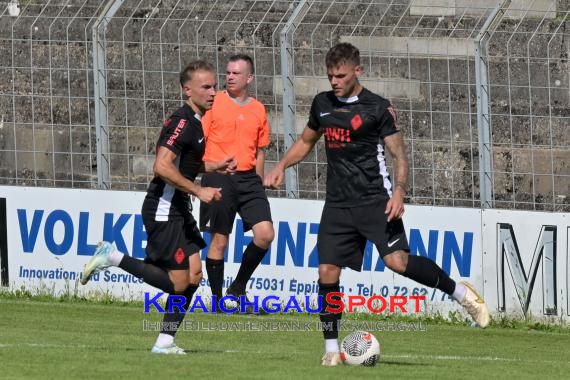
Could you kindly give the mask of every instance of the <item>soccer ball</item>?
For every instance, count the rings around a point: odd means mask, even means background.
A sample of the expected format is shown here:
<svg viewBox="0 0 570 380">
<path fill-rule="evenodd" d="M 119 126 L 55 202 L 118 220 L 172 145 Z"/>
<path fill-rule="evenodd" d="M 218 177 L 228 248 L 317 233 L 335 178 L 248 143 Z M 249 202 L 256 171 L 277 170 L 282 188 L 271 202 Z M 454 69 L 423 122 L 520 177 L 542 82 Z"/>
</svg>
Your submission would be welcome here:
<svg viewBox="0 0 570 380">
<path fill-rule="evenodd" d="M 340 356 L 343 363 L 350 365 L 373 366 L 380 360 L 380 345 L 377 339 L 370 332 L 362 331 L 356 331 L 345 337 L 342 342 Z"/>
</svg>

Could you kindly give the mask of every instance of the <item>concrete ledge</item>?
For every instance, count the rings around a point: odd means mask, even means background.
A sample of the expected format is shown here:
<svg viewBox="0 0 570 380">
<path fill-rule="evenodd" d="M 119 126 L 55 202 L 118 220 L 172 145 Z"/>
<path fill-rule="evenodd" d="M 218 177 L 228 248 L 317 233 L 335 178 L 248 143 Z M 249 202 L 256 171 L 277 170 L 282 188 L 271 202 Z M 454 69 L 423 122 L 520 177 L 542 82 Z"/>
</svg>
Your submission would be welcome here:
<svg viewBox="0 0 570 380">
<path fill-rule="evenodd" d="M 271 133 L 274 134 L 283 135 L 283 116 L 282 112 L 278 111 L 270 111 L 267 115 L 271 130 Z M 297 135 L 300 135 L 307 124 L 309 117 L 308 113 L 306 114 L 302 114 L 298 111 L 295 115 L 295 126 Z"/>
<path fill-rule="evenodd" d="M 457 14 L 455 12 L 456 0 L 414 0 L 410 7 L 410 16 L 454 16 Z"/>
<path fill-rule="evenodd" d="M 403 98 L 420 99 L 420 81 L 416 80 L 409 80 L 397 78 L 381 79 L 362 79 L 360 83 L 371 91 L 389 99 L 396 98 Z M 295 95 L 308 96 L 312 96 L 323 91 L 329 91 L 331 87 L 327 77 L 303 76 L 296 76 L 294 80 Z M 273 90 L 275 94 L 283 94 L 283 82 L 281 76 L 275 76 L 273 83 Z"/>
<path fill-rule="evenodd" d="M 349 36 L 341 36 L 341 41 L 351 43 L 359 48 L 362 56 L 389 54 L 395 54 L 419 56 L 427 56 L 436 58 L 459 57 L 473 57 L 475 49 L 473 41 L 469 39 L 447 38 L 383 37 Z"/>
<path fill-rule="evenodd" d="M 410 16 L 454 16 L 458 17 L 463 15 L 472 16 L 480 16 L 490 12 L 497 4 L 499 0 L 479 0 L 475 1 L 469 0 L 414 0 L 410 8 Z M 552 19 L 556 18 L 557 0 L 513 0 L 505 16 L 510 19 L 533 18 L 541 18 Z"/>
</svg>

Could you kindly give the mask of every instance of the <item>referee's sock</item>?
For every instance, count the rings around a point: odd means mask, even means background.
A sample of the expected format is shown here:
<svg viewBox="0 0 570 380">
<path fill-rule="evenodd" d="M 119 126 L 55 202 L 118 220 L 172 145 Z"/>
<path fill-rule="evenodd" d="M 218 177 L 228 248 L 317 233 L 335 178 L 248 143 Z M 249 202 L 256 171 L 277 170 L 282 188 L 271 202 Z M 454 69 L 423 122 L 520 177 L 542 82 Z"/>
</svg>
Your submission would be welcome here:
<svg viewBox="0 0 570 380">
<path fill-rule="evenodd" d="M 409 255 L 406 269 L 402 275 L 411 279 L 423 285 L 438 289 L 449 295 L 453 295 L 457 284 L 433 261 L 423 256 Z"/>
<path fill-rule="evenodd" d="M 242 260 L 238 273 L 234 281 L 231 286 L 239 292 L 244 294 L 248 282 L 256 268 L 257 268 L 263 259 L 268 249 L 261 248 L 254 244 L 253 240 L 246 248 Z"/>
<path fill-rule="evenodd" d="M 340 292 L 339 282 L 328 284 L 324 284 L 319 281 L 319 290 L 318 295 L 321 299 L 321 309 L 319 316 L 322 326 L 325 343 L 325 352 L 338 352 L 338 325 L 342 317 L 342 313 L 333 313 L 326 310 L 329 305 L 334 309 L 338 306 L 332 307 L 327 300 L 327 294 L 334 292 Z M 331 296 L 331 299 L 337 301 L 341 301 L 341 296 Z"/>
<path fill-rule="evenodd" d="M 164 270 L 152 264 L 143 262 L 143 261 L 133 258 L 125 254 L 119 263 L 118 267 L 138 278 L 142 278 L 144 282 L 169 294 L 175 294 L 174 286 L 169 277 L 168 273 Z"/>
<path fill-rule="evenodd" d="M 217 300 L 221 300 L 222 296 L 223 283 L 224 271 L 224 260 L 222 259 L 219 260 L 208 258 L 206 260 L 206 271 L 208 276 L 208 280 L 210 284 L 212 295 L 215 295 Z"/>
<path fill-rule="evenodd" d="M 173 338 L 179 329 L 179 327 L 183 320 L 188 309 L 191 304 L 192 298 L 199 286 L 198 284 L 189 284 L 188 286 L 182 295 L 185 297 L 185 302 L 183 306 L 184 310 L 183 312 L 176 306 L 173 307 L 172 312 L 168 312 L 170 304 L 170 299 L 167 300 L 166 309 L 165 307 L 166 312 L 163 318 L 163 323 L 159 337 L 157 338 L 156 345 L 159 347 L 165 347 L 172 344 Z M 168 335 L 172 337 L 172 340 L 169 339 L 163 335 Z"/>
</svg>

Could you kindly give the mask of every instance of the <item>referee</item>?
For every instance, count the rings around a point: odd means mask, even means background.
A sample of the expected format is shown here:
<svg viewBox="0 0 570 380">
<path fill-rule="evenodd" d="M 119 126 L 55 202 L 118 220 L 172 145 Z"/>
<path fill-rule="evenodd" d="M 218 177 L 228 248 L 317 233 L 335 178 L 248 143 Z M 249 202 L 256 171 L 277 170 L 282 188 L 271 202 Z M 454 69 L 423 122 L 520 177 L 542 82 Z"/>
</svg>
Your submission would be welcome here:
<svg viewBox="0 0 570 380">
<path fill-rule="evenodd" d="M 202 201 L 200 208 L 200 229 L 211 234 L 211 241 L 206 262 L 206 268 L 212 293 L 220 301 L 222 294 L 224 271 L 224 253 L 227 247 L 229 235 L 232 231 L 236 213 L 240 215 L 243 221 L 245 231 L 253 230 L 253 241 L 246 247 L 237 276 L 227 290 L 227 295 L 235 296 L 239 300 L 241 295 L 246 297 L 246 286 L 253 273 L 261 262 L 274 238 L 274 232 L 269 204 L 262 182 L 264 171 L 264 149 L 269 143 L 269 126 L 264 105 L 249 95 L 248 88 L 253 79 L 254 67 L 252 59 L 243 53 L 230 57 L 226 71 L 226 91 L 217 92 L 212 109 L 206 112 L 202 121 L 206 142 L 205 161 L 217 162 L 228 156 L 234 157 L 237 162 L 237 170 L 236 174 L 206 173 L 202 179 L 202 185 L 222 189 L 223 197 L 221 201 L 209 204 Z M 247 305 L 245 311 L 253 314 L 253 306 Z"/>
</svg>

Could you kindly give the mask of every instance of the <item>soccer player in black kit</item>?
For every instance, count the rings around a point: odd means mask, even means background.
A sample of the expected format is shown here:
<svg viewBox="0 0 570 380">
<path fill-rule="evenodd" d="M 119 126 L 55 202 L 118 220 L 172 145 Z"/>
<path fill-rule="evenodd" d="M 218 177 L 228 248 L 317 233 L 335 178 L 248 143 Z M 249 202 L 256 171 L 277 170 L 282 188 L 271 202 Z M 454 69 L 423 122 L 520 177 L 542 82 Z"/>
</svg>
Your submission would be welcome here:
<svg viewBox="0 0 570 380">
<path fill-rule="evenodd" d="M 205 141 L 201 123 L 201 116 L 212 107 L 216 90 L 216 80 L 215 71 L 211 64 L 203 61 L 193 61 L 180 74 L 180 83 L 187 102 L 165 121 L 158 140 L 154 169 L 154 177 L 149 185 L 142 209 L 142 215 L 147 235 L 146 259 L 142 262 L 118 251 L 108 242 L 99 242 L 94 255 L 85 267 L 82 278 L 83 285 L 88 282 L 92 274 L 111 266 L 116 266 L 171 295 L 181 295 L 186 298 L 185 311 L 189 305 L 202 277 L 199 250 L 206 246 L 191 212 L 190 193 L 206 203 L 219 201 L 222 195 L 220 188 L 202 187 L 193 182 L 200 171 L 232 172 L 236 165 L 232 157 L 218 163 L 203 163 L 202 158 L 205 151 Z M 184 350 L 174 344 L 174 337 L 185 314 L 173 307 L 173 311 L 164 314 L 164 326 L 151 352 L 161 354 L 185 354 Z M 168 300 L 165 311 L 168 311 Z"/>
<path fill-rule="evenodd" d="M 317 243 L 319 258 L 319 294 L 322 298 L 321 321 L 328 324 L 332 322 L 333 331 L 324 331 L 325 351 L 321 365 L 335 366 L 340 363 L 337 326 L 342 314 L 325 312 L 329 304 L 325 298 L 332 292 L 340 292 L 339 281 L 342 267 L 349 267 L 357 271 L 361 270 L 364 248 L 368 239 L 374 243 L 388 268 L 423 285 L 436 288 L 450 295 L 464 307 L 481 328 L 489 324 L 489 313 L 483 300 L 469 284 L 455 282 L 434 262 L 427 258 L 409 254 L 408 242 L 401 217 L 404 212 L 404 198 L 407 187 L 408 163 L 403 138 L 394 108 L 388 100 L 363 88 L 358 79 L 362 72 L 358 48 L 348 43 L 340 43 L 329 50 L 326 56 L 326 67 L 332 91 L 319 93 L 313 100 L 308 123 L 300 137 L 263 181 L 266 187 L 276 188 L 283 183 L 285 169 L 302 161 L 310 152 L 320 137 L 324 134 L 327 159 L 327 176 L 326 199 L 320 224 Z M 386 149 L 393 157 L 395 180 L 392 184 L 387 171 L 385 157 Z"/>
</svg>

